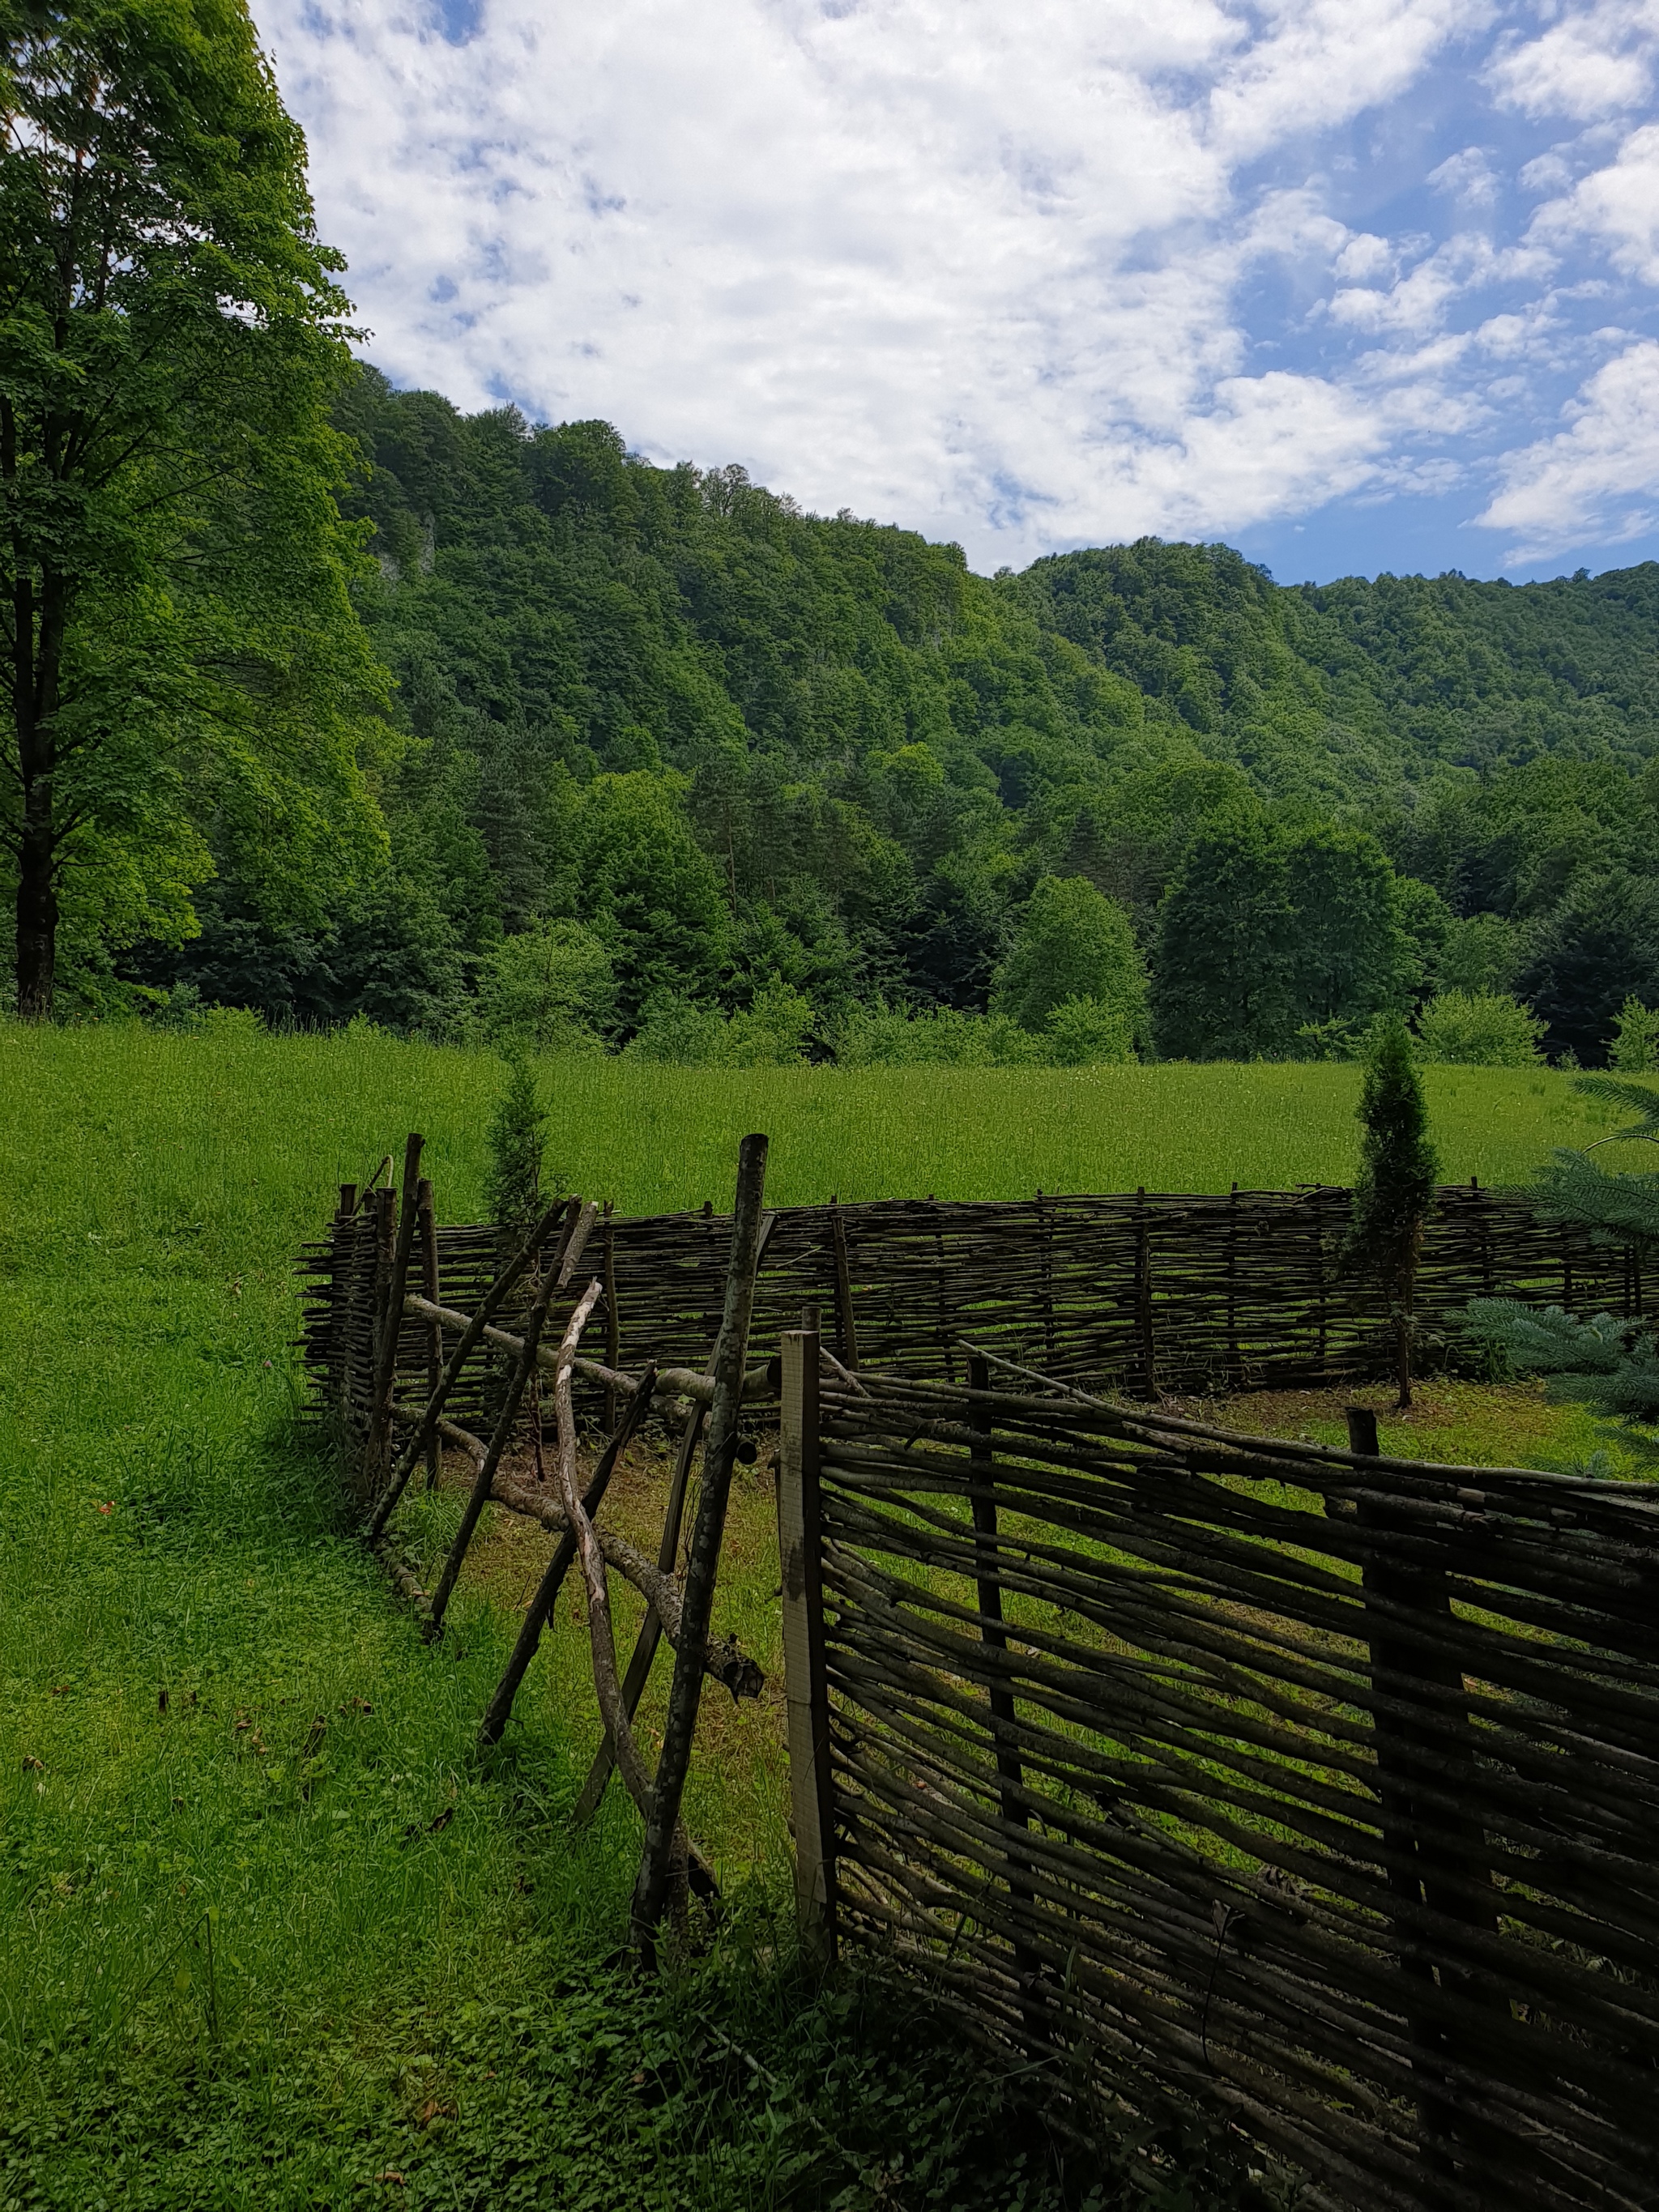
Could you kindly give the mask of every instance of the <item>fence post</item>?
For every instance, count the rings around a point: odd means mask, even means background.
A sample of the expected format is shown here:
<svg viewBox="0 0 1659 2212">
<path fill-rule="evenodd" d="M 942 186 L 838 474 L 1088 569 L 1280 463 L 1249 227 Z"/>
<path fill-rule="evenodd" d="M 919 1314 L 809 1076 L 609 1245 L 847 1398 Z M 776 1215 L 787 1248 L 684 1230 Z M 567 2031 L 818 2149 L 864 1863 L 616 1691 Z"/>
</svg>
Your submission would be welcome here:
<svg viewBox="0 0 1659 2212">
<path fill-rule="evenodd" d="M 1137 1190 L 1135 1248 L 1135 1291 L 1137 1322 L 1145 1395 L 1150 1400 L 1157 1399 L 1156 1346 L 1152 1304 L 1152 1264 L 1145 1186 Z"/>
<path fill-rule="evenodd" d="M 1452 1756 L 1457 1765 L 1474 1763 L 1468 1720 L 1443 1716 L 1440 1728 L 1419 1729 L 1407 1713 L 1376 1710 L 1372 1719 L 1388 1886 L 1407 1910 L 1397 1923 L 1404 1976 L 1426 1991 L 1435 1982 L 1460 1989 L 1464 1998 L 1507 2014 L 1507 2003 L 1470 1988 L 1453 1961 L 1425 1953 L 1421 1935 L 1410 1923 L 1421 1905 L 1472 1929 L 1497 1933 L 1496 1899 L 1487 1906 L 1468 1897 L 1468 1887 L 1491 1883 L 1480 1820 L 1437 1808 L 1425 1814 L 1415 1797 L 1422 1767 L 1414 1753 L 1425 1752 L 1445 1771 L 1448 1734 L 1461 1738 Z M 1444 1569 L 1371 1556 L 1363 1559 L 1361 1587 L 1369 1624 L 1370 1672 L 1374 1693 L 1399 1705 L 1425 1705 L 1424 1689 L 1466 1691 L 1464 1678 L 1454 1661 L 1424 1650 L 1394 1616 L 1407 1607 L 1430 1626 L 1436 1617 L 1451 1618 Z M 1443 2175 L 1455 2172 L 1454 2148 L 1466 2158 L 1479 2150 L 1478 2128 L 1459 2115 L 1448 2094 L 1444 2072 L 1436 2060 L 1448 2051 L 1446 2033 L 1431 2013 L 1413 2004 L 1405 2001 L 1419 2092 L 1419 2139 L 1425 2170 Z M 1347 1408 L 1349 1449 L 1358 1457 L 1380 1456 L 1376 1413 L 1367 1407 Z M 1360 1527 L 1379 1535 L 1414 1533 L 1384 1506 L 1361 1500 L 1356 1516 Z M 1438 1833 L 1423 1834 L 1425 1818 Z"/>
<path fill-rule="evenodd" d="M 422 1245 L 423 1295 L 433 1305 L 440 1303 L 440 1279 L 434 1187 L 430 1180 L 422 1177 L 418 1185 L 417 1197 Z M 429 1400 L 438 1388 L 443 1364 L 442 1329 L 436 1319 L 428 1321 L 427 1334 L 427 1395 Z M 431 1430 L 426 1449 L 427 1489 L 435 1488 L 441 1465 L 441 1441 L 435 1425 Z"/>
<path fill-rule="evenodd" d="M 971 1431 L 969 1489 L 977 1559 L 976 1602 L 981 1619 L 981 1638 L 988 1646 L 1006 1652 L 1000 1584 L 996 1578 L 998 1517 L 993 1459 L 992 1419 L 988 1407 L 970 1402 L 967 1420 Z M 1029 1817 L 1021 1802 L 1024 1771 L 1012 1735 L 1017 1717 L 1012 1692 L 994 1684 L 989 1689 L 996 1766 L 1000 1781 L 1000 1811 L 1003 1822 L 1022 1829 L 1029 1828 Z M 1034 1977 L 1039 1961 L 1016 1937 L 1013 1947 L 1017 1977 L 1025 1984 Z M 975 1394 L 988 1392 L 988 1367 L 983 1357 L 975 1353 L 969 1360 L 969 1389 Z M 1015 1854 L 1009 1849 L 1009 1892 L 1015 1906 L 1032 1904 L 1032 1892 L 1014 1875 Z"/>
<path fill-rule="evenodd" d="M 781 1341 L 781 1396 L 778 1505 L 787 1722 L 798 1919 L 807 1951 L 822 1964 L 833 1964 L 836 1943 L 832 1778 L 823 1632 L 819 1489 L 819 1333 L 816 1326 L 783 1332 Z"/>
<path fill-rule="evenodd" d="M 717 1577 L 739 1431 L 743 1380 L 758 1261 L 766 1228 L 763 1208 L 768 1139 L 753 1133 L 741 1140 L 721 1326 L 713 1359 L 713 1391 L 704 1453 L 702 1489 L 683 1579 L 681 1638 L 671 1683 L 668 1708 L 630 1917 L 635 1943 L 644 1964 L 655 1965 L 657 1930 L 673 1875 L 673 1855 L 703 1680 L 702 1663 Z"/>
<path fill-rule="evenodd" d="M 841 1363 L 850 1371 L 856 1371 L 860 1364 L 858 1344 L 853 1301 L 848 1252 L 845 1227 L 837 1199 L 831 1195 L 830 1212 L 835 1270 L 836 1297 Z"/>
<path fill-rule="evenodd" d="M 620 1327 L 616 1293 L 614 1218 L 614 1202 L 607 1199 L 604 1203 L 603 1276 L 606 1333 L 606 1364 L 615 1371 L 620 1367 Z M 607 1434 L 616 1429 L 619 1416 L 617 1394 L 613 1386 L 606 1390 L 605 1422 Z"/>
</svg>

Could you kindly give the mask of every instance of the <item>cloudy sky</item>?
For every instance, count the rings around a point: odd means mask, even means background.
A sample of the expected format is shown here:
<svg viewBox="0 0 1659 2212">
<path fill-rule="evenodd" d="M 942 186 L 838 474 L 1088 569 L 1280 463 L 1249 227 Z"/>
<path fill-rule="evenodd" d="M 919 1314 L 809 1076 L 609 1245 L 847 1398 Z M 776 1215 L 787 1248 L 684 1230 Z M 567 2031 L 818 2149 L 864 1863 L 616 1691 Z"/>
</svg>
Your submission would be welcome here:
<svg viewBox="0 0 1659 2212">
<path fill-rule="evenodd" d="M 346 252 L 371 357 L 398 383 L 434 386 L 468 409 L 513 400 L 537 420 L 604 416 L 653 459 L 735 462 L 817 512 L 847 508 L 962 541 L 977 568 L 1140 534 L 1227 538 L 1286 580 L 1395 568 L 1531 577 L 1659 556 L 1659 7 L 1652 0 L 253 0 L 287 101 L 307 129 L 321 228 Z"/>
</svg>

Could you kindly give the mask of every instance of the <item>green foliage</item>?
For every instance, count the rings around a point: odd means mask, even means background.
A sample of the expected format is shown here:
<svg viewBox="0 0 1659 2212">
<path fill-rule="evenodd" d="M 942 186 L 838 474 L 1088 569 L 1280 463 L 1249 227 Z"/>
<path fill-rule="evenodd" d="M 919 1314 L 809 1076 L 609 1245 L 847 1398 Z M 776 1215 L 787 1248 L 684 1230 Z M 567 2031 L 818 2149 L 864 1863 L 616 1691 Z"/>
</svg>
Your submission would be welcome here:
<svg viewBox="0 0 1659 2212">
<path fill-rule="evenodd" d="M 610 954 L 595 934 L 574 921 L 543 922 L 501 940 L 483 960 L 480 976 L 479 1010 L 487 1035 L 500 1044 L 515 1041 L 537 1052 L 595 1049 L 613 1017 L 617 988 Z"/>
<path fill-rule="evenodd" d="M 726 1017 L 674 994 L 659 993 L 647 1002 L 641 1025 L 625 1051 L 630 1059 L 690 1066 L 757 1067 L 798 1065 L 805 1058 L 808 1035 L 815 1018 L 810 1000 L 787 983 L 775 981 L 757 992 L 750 1007 Z"/>
<path fill-rule="evenodd" d="M 1543 1375 L 1550 1400 L 1579 1405 L 1623 1426 L 1613 1438 L 1628 1449 L 1633 1443 L 1649 1456 L 1659 1455 L 1659 1444 L 1629 1435 L 1632 1426 L 1659 1424 L 1659 1352 L 1650 1324 L 1604 1314 L 1581 1320 L 1556 1305 L 1540 1309 L 1504 1299 L 1472 1300 L 1467 1312 L 1470 1332 L 1496 1351 L 1517 1371 Z"/>
<path fill-rule="evenodd" d="M 1154 974 L 1154 1016 L 1159 1049 L 1167 1058 L 1276 1058 L 1293 1052 L 1299 1032 L 1349 1031 L 1399 999 L 1414 971 L 1411 943 L 1400 923 L 1393 875 L 1378 845 L 1364 834 L 1318 824 L 1279 823 L 1255 806 L 1200 830 L 1160 909 L 1160 932 Z"/>
<path fill-rule="evenodd" d="M 0 482 L 0 585 L 11 773 L 0 803 L 0 843 L 11 855 L 19 1006 L 36 1015 L 52 1011 L 60 921 L 71 967 L 143 937 L 178 943 L 193 931 L 191 888 L 221 868 L 259 912 L 318 925 L 334 890 L 367 879 L 381 862 L 385 837 L 362 772 L 374 753 L 385 682 L 348 599 L 362 532 L 342 526 L 335 502 L 349 456 L 326 412 L 347 362 L 337 259 L 315 239 L 299 131 L 285 114 L 241 0 L 53 0 L 8 11 L 0 70 L 0 385 L 6 447 Z"/>
<path fill-rule="evenodd" d="M 1545 1374 L 1553 1397 L 1577 1403 L 1628 1425 L 1659 1423 L 1659 1353 L 1650 1322 L 1624 1320 L 1604 1314 L 1585 1321 L 1553 1306 L 1540 1311 L 1507 1300 L 1474 1300 L 1468 1310 L 1471 1330 L 1522 1370 Z M 1659 1241 L 1659 1172 L 1608 1171 L 1585 1152 L 1557 1147 L 1529 1193 L 1540 1215 L 1578 1227 L 1601 1246 L 1634 1246 L 1644 1260 Z M 1598 1143 L 1659 1142 L 1659 1091 L 1621 1077 L 1589 1074 L 1575 1079 L 1578 1093 L 1631 1118 Z"/>
<path fill-rule="evenodd" d="M 1017 926 L 1012 950 L 994 980 L 990 1007 L 1031 1032 L 1040 1032 L 1066 1010 L 1091 1005 L 1102 1010 L 1112 1036 L 1133 1038 L 1146 1023 L 1146 970 L 1126 913 L 1084 878 L 1045 876 L 1036 883 Z M 1067 1013 L 1068 1033 L 1082 1037 L 1089 1018 Z"/>
<path fill-rule="evenodd" d="M 1519 933 L 1514 924 L 1496 915 L 1482 914 L 1452 921 L 1436 968 L 1436 987 L 1442 991 L 1456 991 L 1477 997 L 1508 993 L 1521 960 Z"/>
<path fill-rule="evenodd" d="M 540 1103 L 534 1067 L 526 1053 L 519 1048 L 506 1059 L 506 1079 L 488 1126 L 487 1140 L 489 1165 L 484 1188 L 489 1218 L 501 1229 L 523 1234 L 540 1218 L 553 1194 L 543 1190 L 548 1116 Z"/>
<path fill-rule="evenodd" d="M 1423 1225 L 1431 1207 L 1440 1170 L 1437 1155 L 1428 1139 L 1428 1112 L 1404 1020 L 1396 1015 L 1378 1021 L 1366 1048 L 1358 1115 L 1364 1131 L 1346 1255 L 1351 1264 L 1375 1276 L 1393 1307 L 1409 1312 Z"/>
<path fill-rule="evenodd" d="M 1474 994 L 1450 988 L 1432 998 L 1418 1016 L 1418 1040 L 1420 1056 L 1430 1062 L 1481 1066 L 1523 1066 L 1536 1064 L 1541 1058 L 1538 1042 L 1547 1027 L 1515 998 L 1496 994 Z"/>
<path fill-rule="evenodd" d="M 1608 1048 L 1609 1064 L 1624 1075 L 1659 1073 L 1659 1012 L 1644 1006 L 1635 997 L 1627 998 L 1615 1020 L 1613 1035 Z"/>
</svg>

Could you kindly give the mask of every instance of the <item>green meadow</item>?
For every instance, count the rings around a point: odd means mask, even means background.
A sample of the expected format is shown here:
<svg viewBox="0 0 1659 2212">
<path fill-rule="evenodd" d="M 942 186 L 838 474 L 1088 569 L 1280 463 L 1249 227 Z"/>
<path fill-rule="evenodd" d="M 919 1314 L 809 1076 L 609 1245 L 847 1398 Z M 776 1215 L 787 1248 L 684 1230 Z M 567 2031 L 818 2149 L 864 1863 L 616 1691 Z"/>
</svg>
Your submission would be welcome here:
<svg viewBox="0 0 1659 2212">
<path fill-rule="evenodd" d="M 592 1736 L 580 1631 L 566 1621 L 501 1757 L 480 1768 L 471 1733 L 508 1645 L 517 1583 L 497 1547 L 430 1650 L 354 1538 L 327 1459 L 297 1420 L 295 1249 L 325 1222 L 334 1192 L 420 1128 L 445 1217 L 476 1217 L 498 1061 L 362 1033 L 273 1039 L 233 1018 L 178 1036 L 132 1028 L 0 1030 L 0 2212 L 39 2206 L 627 2205 L 1115 2205 L 1106 2179 L 1056 2177 L 961 2051 L 854 1981 L 821 1996 L 794 1978 L 781 1920 L 782 1832 L 737 1779 L 700 1801 L 744 1902 L 711 1960 L 646 1990 L 604 1965 L 618 1942 L 637 1840 L 617 1792 L 583 1837 L 566 1822 Z M 726 1201 L 738 1136 L 769 1130 L 774 1202 L 1133 1188 L 1225 1188 L 1346 1177 L 1354 1162 L 1356 1073 L 1341 1066 L 700 1071 L 586 1060 L 546 1066 L 555 1169 L 571 1186 L 635 1212 Z M 1502 1182 L 1603 1126 L 1558 1074 L 1434 1070 L 1429 1091 L 1447 1176 Z M 761 1498 L 741 1508 L 753 1531 L 751 1612 L 770 1588 Z M 442 1540 L 443 1495 L 416 1511 L 415 1541 Z"/>
</svg>

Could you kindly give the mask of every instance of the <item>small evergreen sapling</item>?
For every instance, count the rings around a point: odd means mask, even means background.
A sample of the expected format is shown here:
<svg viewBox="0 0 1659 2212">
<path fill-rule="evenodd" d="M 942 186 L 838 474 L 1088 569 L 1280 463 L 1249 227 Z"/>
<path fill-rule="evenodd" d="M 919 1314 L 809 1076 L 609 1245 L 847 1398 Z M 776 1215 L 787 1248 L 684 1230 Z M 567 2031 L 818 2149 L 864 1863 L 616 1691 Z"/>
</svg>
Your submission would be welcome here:
<svg viewBox="0 0 1659 2212">
<path fill-rule="evenodd" d="M 1424 1222 L 1432 1203 L 1438 1170 L 1436 1155 L 1427 1138 L 1427 1111 L 1404 1019 L 1394 1013 L 1378 1019 L 1367 1046 L 1359 1115 L 1364 1131 L 1346 1257 L 1352 1266 L 1374 1277 L 1383 1292 L 1395 1337 L 1399 1407 L 1402 1410 L 1412 1405 L 1413 1310 Z"/>
<path fill-rule="evenodd" d="M 495 1109 L 486 1133 L 490 1162 L 485 1188 L 490 1219 L 501 1230 L 522 1235 L 537 1221 L 549 1200 L 542 1195 L 547 1115 L 538 1103 L 534 1071 L 528 1056 L 520 1050 L 507 1055 L 507 1081 Z"/>
</svg>

